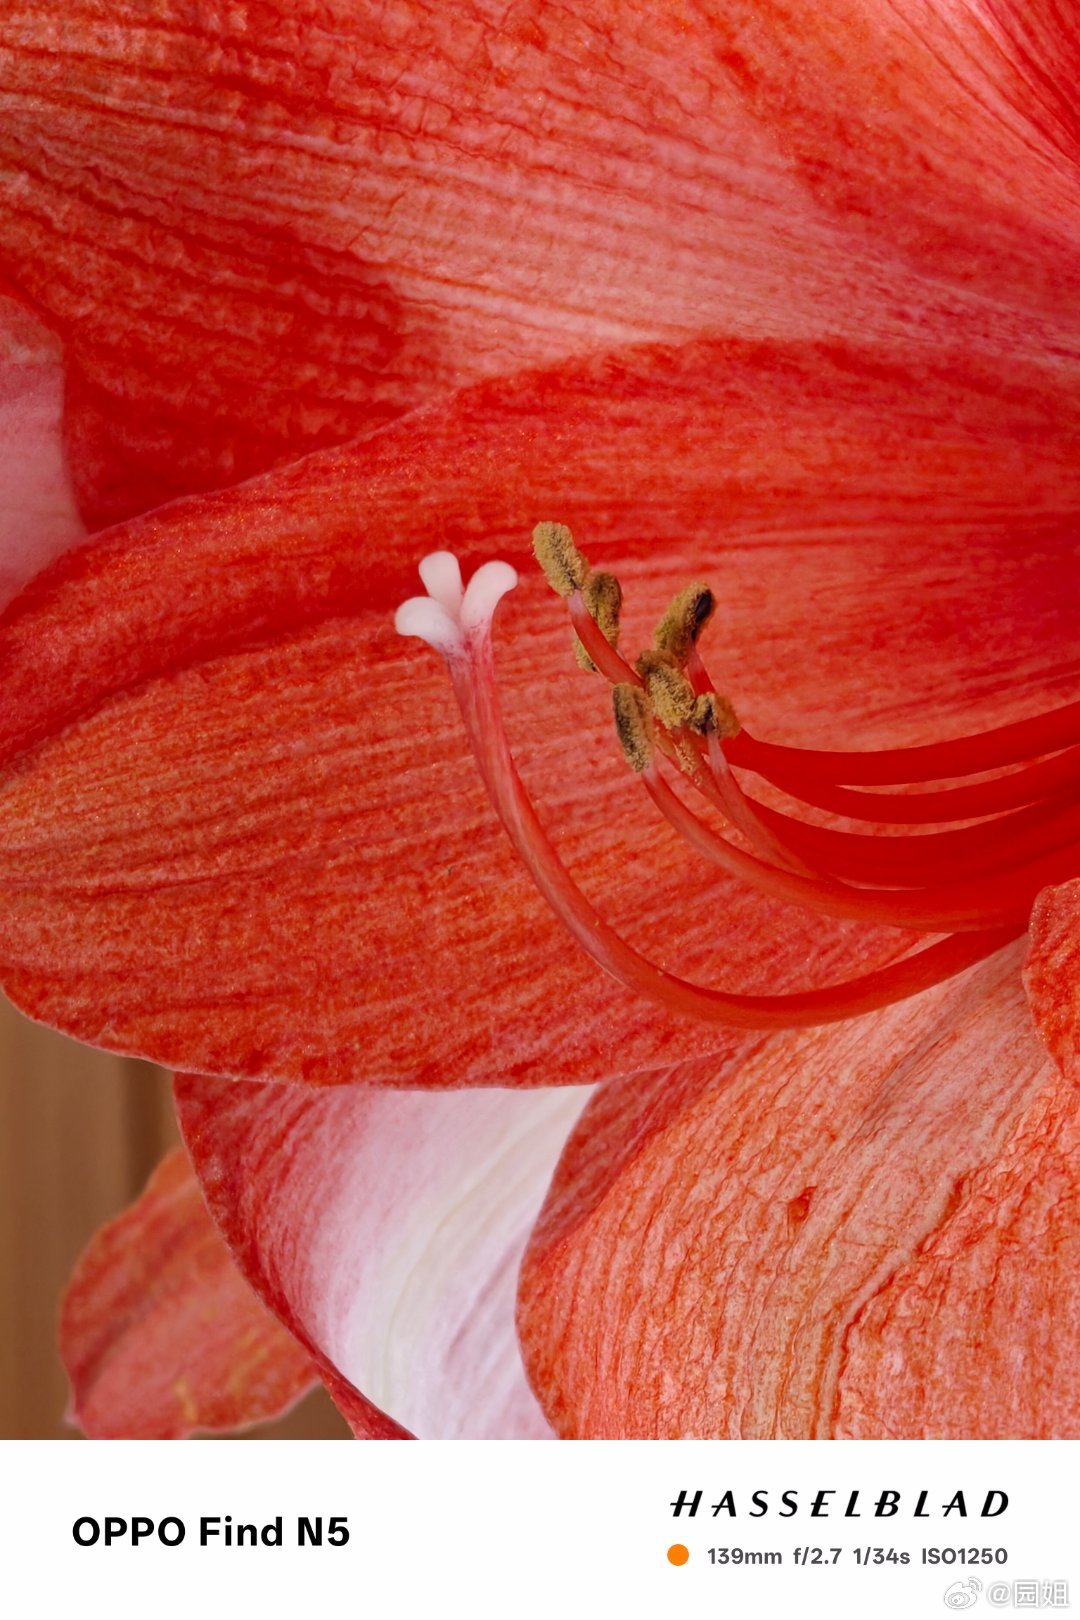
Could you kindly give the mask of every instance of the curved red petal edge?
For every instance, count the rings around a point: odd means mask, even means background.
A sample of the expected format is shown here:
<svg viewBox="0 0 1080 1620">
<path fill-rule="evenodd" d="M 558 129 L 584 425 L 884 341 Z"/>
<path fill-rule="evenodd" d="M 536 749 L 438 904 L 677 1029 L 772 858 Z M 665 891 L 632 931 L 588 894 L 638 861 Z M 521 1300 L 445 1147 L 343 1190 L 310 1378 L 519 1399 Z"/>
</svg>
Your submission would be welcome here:
<svg viewBox="0 0 1080 1620">
<path fill-rule="evenodd" d="M 1061 124 L 1072 56 L 1045 8 L 1035 20 L 995 5 L 996 42 L 984 6 L 954 10 L 841 0 L 823 6 L 739 0 L 684 9 L 675 28 L 664 4 L 627 8 L 616 0 L 532 6 L 520 15 L 485 2 L 463 19 L 408 0 L 389 10 L 338 0 L 292 0 L 286 19 L 276 7 L 116 0 L 106 21 L 94 0 L 9 0 L 0 19 L 3 169 L 18 179 L 0 219 L 0 250 L 7 273 L 66 344 L 68 438 L 84 511 L 95 528 L 189 492 L 230 485 L 300 453 L 369 431 L 455 386 L 608 346 L 723 329 L 790 340 L 856 333 L 885 339 L 947 331 L 995 351 L 1078 353 L 1075 197 Z"/>
<path fill-rule="evenodd" d="M 1077 1080 L 1077 1059 L 1080 1054 L 1080 880 L 1043 890 L 1036 901 L 1031 918 L 1030 945 L 1024 976 L 1033 1016 L 1043 1043 L 1068 1080 Z"/>
<path fill-rule="evenodd" d="M 208 1215 L 187 1155 L 177 1148 L 159 1165 L 139 1199 L 96 1234 L 75 1267 L 63 1301 L 60 1326 L 60 1351 L 71 1381 L 71 1417 L 89 1437 L 101 1438 L 182 1438 L 192 1433 L 240 1428 L 283 1413 L 318 1381 L 311 1357 L 262 1305 L 241 1276 Z"/>
<path fill-rule="evenodd" d="M 1057 370 L 842 348 L 708 341 L 676 351 L 649 348 L 468 391 L 347 450 L 317 456 L 227 494 L 186 502 L 113 532 L 41 575 L 0 620 L 0 977 L 22 1009 L 87 1041 L 208 1074 L 415 1086 L 566 1083 L 660 1067 L 713 1050 L 715 1034 L 645 1009 L 569 946 L 517 867 L 477 784 L 438 659 L 394 635 L 392 607 L 415 590 L 414 561 L 439 545 L 517 556 L 538 515 L 569 517 L 590 555 L 618 568 L 628 588 L 627 634 L 645 637 L 673 589 L 706 573 L 719 589 L 718 669 L 745 720 L 780 741 L 907 742 L 1016 717 L 1068 690 L 1072 625 L 1059 580 L 1075 555 L 1080 483 L 1076 410 Z M 563 615 L 531 570 L 500 616 L 498 657 L 510 728 L 525 777 L 568 860 L 616 928 L 678 954 L 683 972 L 753 990 L 841 979 L 884 946 L 841 925 L 807 945 L 808 916 L 776 910 L 721 879 L 710 881 L 634 792 L 611 741 L 607 693 L 572 667 Z"/>
<path fill-rule="evenodd" d="M 615 1083 L 599 1092 L 569 1143 L 523 1264 L 518 1320 L 527 1369 L 553 1425 L 564 1437 L 1007 1438 L 1080 1434 L 1080 1384 L 1074 1346 L 1080 1322 L 1080 1155 L 1074 1093 L 1034 1038 L 1020 980 L 1021 947 L 1014 947 L 955 982 L 893 1009 L 833 1030 L 736 1043 L 722 1060 L 689 1065 L 643 1084 Z"/>
<path fill-rule="evenodd" d="M 586 1098 L 578 1092 L 476 1090 L 437 1096 L 346 1087 L 318 1091 L 181 1076 L 175 1084 L 180 1123 L 211 1211 L 245 1277 L 288 1329 L 312 1352 L 335 1399 L 360 1436 L 404 1437 L 407 1431 L 383 1415 L 383 1407 L 424 1438 L 541 1438 L 549 1432 L 522 1372 L 512 1315 L 517 1266 L 567 1132 Z"/>
</svg>

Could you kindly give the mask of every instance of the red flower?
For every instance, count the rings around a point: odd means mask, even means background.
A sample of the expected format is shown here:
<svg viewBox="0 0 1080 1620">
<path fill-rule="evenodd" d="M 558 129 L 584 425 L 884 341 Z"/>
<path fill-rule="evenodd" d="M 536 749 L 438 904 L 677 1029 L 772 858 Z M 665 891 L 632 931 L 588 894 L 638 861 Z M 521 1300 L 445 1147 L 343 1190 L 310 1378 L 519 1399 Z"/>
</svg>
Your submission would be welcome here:
<svg viewBox="0 0 1080 1620">
<path fill-rule="evenodd" d="M 564 516 L 626 580 L 637 632 L 686 578 L 709 577 L 721 598 L 708 659 L 753 730 L 778 741 L 844 749 L 922 743 L 1033 715 L 1073 696 L 1069 589 L 1080 494 L 1076 378 L 1074 45 L 1052 11 L 988 7 L 942 18 L 836 3 L 827 9 L 710 5 L 683 22 L 610 6 L 523 9 L 502 29 L 430 30 L 303 13 L 284 52 L 256 5 L 192 32 L 186 6 L 73 20 L 67 61 L 41 7 L 4 23 L 19 112 L 3 137 L 22 184 L 0 236 L 10 279 L 67 339 L 69 447 L 84 509 L 96 521 L 250 473 L 363 428 L 360 440 L 127 522 L 56 564 L 12 606 L 0 631 L 2 982 L 21 1007 L 83 1039 L 219 1078 L 181 1083 L 181 1120 L 214 1215 L 249 1280 L 326 1369 L 422 1432 L 529 1422 L 504 1331 L 495 1415 L 410 1386 L 398 1408 L 360 1328 L 391 1218 L 405 1221 L 438 1167 L 443 1106 L 464 1148 L 502 1108 L 555 1110 L 560 1099 L 407 1096 L 354 1087 L 604 1084 L 572 1137 L 525 1258 L 519 1311 L 528 1373 L 560 1433 L 1023 1434 L 1075 1431 L 1072 1040 L 1071 885 L 1041 898 L 1027 980 L 1052 1059 L 1031 1025 L 1016 946 L 961 979 L 835 1029 L 760 1036 L 656 1012 L 572 949 L 520 873 L 482 796 L 434 660 L 406 652 L 389 625 L 419 555 L 443 547 L 518 559 L 537 515 Z M 631 792 L 591 685 L 566 666 L 558 614 L 533 579 L 508 604 L 500 677 L 523 776 L 571 869 L 614 925 L 685 974 L 771 994 L 869 972 L 905 947 L 894 931 L 820 919 L 711 879 Z M 208 1387 L 144 1405 L 138 1423 L 176 1432 L 225 1409 Z M 68 1311 L 95 1331 L 116 1264 L 99 1246 Z M 462 1307 L 434 1302 L 430 1366 L 452 1386 Z M 187 1344 L 198 1297 L 162 1290 L 173 1343 Z M 535 1183 L 506 1227 L 480 1222 L 506 1272 Z M 300 1374 L 283 1341 L 268 1341 L 275 1401 Z M 388 1427 L 359 1396 L 343 1396 L 360 1432 Z M 71 1353 L 93 1383 L 109 1343 Z M 200 1220 L 188 1193 L 176 1191 L 177 1230 Z M 141 1233 L 161 1206 L 160 1186 L 132 1219 Z"/>
</svg>

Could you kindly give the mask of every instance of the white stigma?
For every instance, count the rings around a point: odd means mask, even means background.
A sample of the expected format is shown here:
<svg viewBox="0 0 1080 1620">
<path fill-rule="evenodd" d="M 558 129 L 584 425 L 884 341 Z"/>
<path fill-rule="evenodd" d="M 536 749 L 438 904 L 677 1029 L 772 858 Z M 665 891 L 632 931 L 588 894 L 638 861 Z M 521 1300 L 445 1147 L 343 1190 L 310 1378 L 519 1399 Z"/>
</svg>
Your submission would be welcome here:
<svg viewBox="0 0 1080 1620">
<path fill-rule="evenodd" d="M 394 625 L 399 634 L 419 637 L 447 658 L 464 654 L 469 638 L 488 631 L 499 600 L 517 585 L 516 569 L 501 561 L 484 562 L 475 572 L 463 591 L 459 563 L 452 553 L 442 551 L 430 554 L 421 561 L 418 569 L 428 595 L 408 599 L 396 611 Z"/>
<path fill-rule="evenodd" d="M 419 564 L 419 574 L 429 597 L 439 603 L 455 619 L 460 612 L 464 592 L 460 567 L 457 557 L 449 551 L 439 551 L 426 555 Z"/>
</svg>

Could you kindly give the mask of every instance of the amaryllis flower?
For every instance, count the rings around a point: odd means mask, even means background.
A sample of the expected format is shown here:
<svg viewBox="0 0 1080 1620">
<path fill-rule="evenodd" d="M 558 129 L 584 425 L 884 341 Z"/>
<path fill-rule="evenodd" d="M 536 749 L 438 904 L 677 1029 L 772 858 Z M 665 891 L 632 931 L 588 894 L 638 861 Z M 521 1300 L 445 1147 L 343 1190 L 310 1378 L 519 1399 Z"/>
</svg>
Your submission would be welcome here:
<svg viewBox="0 0 1080 1620">
<path fill-rule="evenodd" d="M 1039 718 L 1075 700 L 1073 569 L 1080 495 L 1077 394 L 1075 42 L 1054 9 L 716 5 L 681 15 L 597 4 L 423 21 L 420 9 L 299 8 L 287 42 L 278 15 L 181 5 L 8 13 L 0 26 L 13 108 L 2 137 L 15 188 L 0 234 L 8 280 L 64 342 L 66 449 L 85 520 L 128 519 L 61 557 L 14 601 L 0 627 L 0 976 L 17 1005 L 81 1039 L 173 1066 L 187 1150 L 87 1252 L 64 1312 L 77 1411 L 91 1432 L 181 1432 L 272 1411 L 319 1374 L 361 1434 L 992 1435 L 1076 1432 L 1073 872 L 1068 765 L 1038 766 L 1004 828 L 915 833 L 831 822 L 870 781 L 836 768 L 799 834 L 774 818 L 808 783 L 791 755 L 754 813 L 773 841 L 767 894 L 702 862 L 633 782 L 614 743 L 603 683 L 568 660 L 563 616 L 526 558 L 537 518 L 565 520 L 626 590 L 624 641 L 635 651 L 676 589 L 707 579 L 719 605 L 701 644 L 711 677 L 753 739 L 842 754 L 933 745 L 934 783 L 969 774 L 943 744 L 1020 722 L 1024 742 L 976 758 L 995 785 L 1078 739 Z M 658 972 L 771 1004 L 761 1027 L 732 1027 L 616 979 L 572 942 L 517 860 L 486 796 L 439 661 L 393 631 L 421 556 L 451 550 L 473 568 L 498 555 L 523 573 L 493 632 L 505 730 L 530 804 L 592 910 Z M 914 925 L 986 936 L 958 976 L 905 982 Z M 465 685 L 465 711 L 503 818 L 520 833 L 525 798 L 510 800 Z M 779 1030 L 774 1005 L 815 990 L 831 1024 Z M 834 990 L 883 973 L 902 999 Z M 806 903 L 862 893 L 836 917 Z M 735 745 L 723 773 L 764 764 Z M 282 1326 L 257 1313 L 241 1272 Z"/>
</svg>

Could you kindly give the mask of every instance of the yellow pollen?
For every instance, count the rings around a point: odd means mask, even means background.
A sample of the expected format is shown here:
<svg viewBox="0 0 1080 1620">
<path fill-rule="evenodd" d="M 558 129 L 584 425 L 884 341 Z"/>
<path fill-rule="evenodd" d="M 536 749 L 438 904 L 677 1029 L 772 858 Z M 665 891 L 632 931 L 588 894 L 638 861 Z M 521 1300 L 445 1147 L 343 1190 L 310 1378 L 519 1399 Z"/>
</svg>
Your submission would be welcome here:
<svg viewBox="0 0 1080 1620">
<path fill-rule="evenodd" d="M 704 736 L 715 732 L 721 741 L 737 736 L 741 728 L 734 709 L 728 699 L 714 692 L 708 692 L 697 697 L 692 715 L 687 724 L 696 732 Z"/>
<path fill-rule="evenodd" d="M 652 763 L 654 752 L 653 722 L 648 699 L 642 689 L 626 682 L 612 687 L 613 712 L 618 739 L 627 763 L 634 772 L 641 773 Z"/>
<path fill-rule="evenodd" d="M 609 573 L 598 572 L 589 575 L 582 589 L 582 596 L 590 615 L 610 645 L 617 647 L 620 627 L 619 620 L 622 601 L 622 590 L 616 577 Z M 595 672 L 596 666 L 576 637 L 574 647 L 575 656 L 580 667 L 589 672 Z"/>
<path fill-rule="evenodd" d="M 559 595 L 566 597 L 583 588 L 589 576 L 589 565 L 574 543 L 570 529 L 563 524 L 546 521 L 537 524 L 533 532 L 533 544 L 535 556 L 550 585 Z"/>
<path fill-rule="evenodd" d="M 681 667 L 685 663 L 691 649 L 715 611 L 716 599 L 710 587 L 703 583 L 695 583 L 686 587 L 674 597 L 654 633 L 654 646 L 658 651 L 671 655 Z"/>
<path fill-rule="evenodd" d="M 650 650 L 640 655 L 636 667 L 643 680 L 655 714 L 665 727 L 672 730 L 691 723 L 695 710 L 695 696 L 690 681 L 669 655 Z"/>
</svg>

